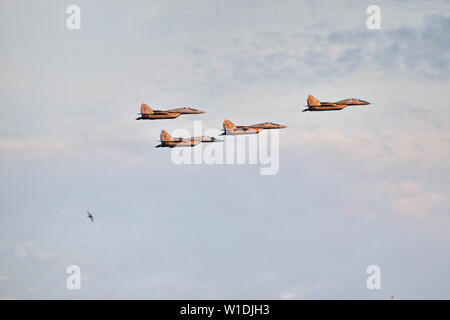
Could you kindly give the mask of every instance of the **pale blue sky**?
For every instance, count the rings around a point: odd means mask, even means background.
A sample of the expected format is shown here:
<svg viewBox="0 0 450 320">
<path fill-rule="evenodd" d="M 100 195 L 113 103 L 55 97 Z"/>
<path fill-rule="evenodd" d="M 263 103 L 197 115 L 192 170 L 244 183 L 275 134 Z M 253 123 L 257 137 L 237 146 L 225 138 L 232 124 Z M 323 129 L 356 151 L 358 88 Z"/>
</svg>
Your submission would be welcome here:
<svg viewBox="0 0 450 320">
<path fill-rule="evenodd" d="M 446 1 L 349 1 L 332 3 L 326 1 L 22 1 L 0 0 L 0 192 L 0 298 L 33 299 L 79 299 L 112 298 L 156 299 L 203 298 L 300 299 L 343 298 L 377 299 L 450 298 L 449 176 L 450 164 L 450 3 Z M 243 124 L 271 121 L 288 125 L 280 134 L 280 172 L 274 176 L 260 176 L 258 166 L 175 166 L 170 160 L 170 151 L 154 148 L 160 130 L 192 129 L 192 120 L 202 119 L 204 128 L 220 128 L 224 117 Z M 134 121 L 141 101 L 158 108 L 187 105 L 206 110 L 206 114 L 156 122 Z M 373 106 L 326 113 L 300 113 L 309 93 L 328 101 L 357 97 L 374 102 Z M 66 290 L 66 266 L 77 263 L 82 269 L 82 291 Z M 366 267 L 375 263 L 382 269 L 382 291 L 366 289 Z M 381 8 L 382 30 L 366 29 L 366 7 L 377 3 Z M 72 3 L 81 6 L 81 31 L 68 31 L 66 8 Z M 95 213 L 96 223 L 86 221 L 85 209 Z"/>
</svg>

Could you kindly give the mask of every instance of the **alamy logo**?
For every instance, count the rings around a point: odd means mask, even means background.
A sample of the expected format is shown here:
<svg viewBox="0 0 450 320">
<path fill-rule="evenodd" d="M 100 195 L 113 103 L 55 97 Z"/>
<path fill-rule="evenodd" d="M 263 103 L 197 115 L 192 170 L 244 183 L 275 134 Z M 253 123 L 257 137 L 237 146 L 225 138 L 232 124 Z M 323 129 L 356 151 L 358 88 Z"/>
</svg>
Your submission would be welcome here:
<svg viewBox="0 0 450 320">
<path fill-rule="evenodd" d="M 366 273 L 371 275 L 367 278 L 366 285 L 369 290 L 373 290 L 375 289 L 380 290 L 381 288 L 381 270 L 379 266 L 377 265 L 371 265 L 367 267 Z"/>
<path fill-rule="evenodd" d="M 66 272 L 67 273 L 71 275 L 67 278 L 66 285 L 67 289 L 72 290 L 81 290 L 81 270 L 79 266 L 77 265 L 71 265 L 67 267 Z"/>
<path fill-rule="evenodd" d="M 211 143 L 200 143 L 193 147 L 177 147 L 172 149 L 171 156 L 172 162 L 177 165 L 183 164 L 232 165 L 240 165 L 244 164 L 255 165 L 260 165 L 260 175 L 274 175 L 278 173 L 279 169 L 279 134 L 277 130 L 263 130 L 258 134 L 232 136 L 224 135 L 222 141 Z M 202 121 L 194 121 L 194 129 L 193 136 L 187 129 L 177 129 L 171 134 L 175 137 L 190 137 L 215 136 L 220 135 L 221 131 L 217 129 L 209 129 L 203 132 Z"/>
<path fill-rule="evenodd" d="M 366 12 L 366 13 L 370 15 L 367 19 L 366 24 L 367 28 L 370 30 L 377 30 L 381 29 L 381 10 L 379 6 L 375 5 L 371 5 L 367 7 Z"/>
<path fill-rule="evenodd" d="M 66 25 L 67 29 L 72 30 L 77 30 L 81 29 L 81 10 L 79 6 L 77 5 L 71 5 L 67 7 L 66 12 L 66 13 L 70 15 L 67 19 L 66 21 Z"/>
</svg>

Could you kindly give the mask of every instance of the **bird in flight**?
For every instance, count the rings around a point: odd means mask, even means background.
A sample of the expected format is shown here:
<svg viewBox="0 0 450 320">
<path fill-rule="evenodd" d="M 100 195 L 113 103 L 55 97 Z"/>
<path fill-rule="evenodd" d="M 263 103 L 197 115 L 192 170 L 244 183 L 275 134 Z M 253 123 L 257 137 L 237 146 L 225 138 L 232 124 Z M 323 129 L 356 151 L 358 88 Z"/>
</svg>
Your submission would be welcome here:
<svg viewBox="0 0 450 320">
<path fill-rule="evenodd" d="M 92 221 L 90 222 L 94 222 L 94 218 L 92 214 L 88 211 L 86 211 L 87 213 L 87 217 Z"/>
</svg>

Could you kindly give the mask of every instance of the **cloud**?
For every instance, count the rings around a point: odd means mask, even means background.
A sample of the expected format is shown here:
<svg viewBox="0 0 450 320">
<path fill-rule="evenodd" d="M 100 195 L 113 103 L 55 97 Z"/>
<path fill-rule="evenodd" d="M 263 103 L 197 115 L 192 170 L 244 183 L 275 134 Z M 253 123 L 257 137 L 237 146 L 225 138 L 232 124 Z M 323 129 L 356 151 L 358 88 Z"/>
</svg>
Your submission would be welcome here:
<svg viewBox="0 0 450 320">
<path fill-rule="evenodd" d="M 39 258 L 44 259 L 48 259 L 54 257 L 54 254 L 52 253 L 45 253 L 38 255 Z"/>
<path fill-rule="evenodd" d="M 431 15 L 424 18 L 422 24 L 413 26 L 401 25 L 394 29 L 374 31 L 363 28 L 346 29 L 342 31 L 333 31 L 328 34 L 323 34 L 322 30 L 311 30 L 307 33 L 291 32 L 274 32 L 262 31 L 257 33 L 255 37 L 225 37 L 221 39 L 222 45 L 216 44 L 210 39 L 211 45 L 199 50 L 193 50 L 190 58 L 197 67 L 195 82 L 210 88 L 220 85 L 223 91 L 231 90 L 243 84 L 280 83 L 316 84 L 361 73 L 371 75 L 424 79 L 438 81 L 450 79 L 450 36 L 447 31 L 450 27 L 450 16 L 438 15 Z"/>
<path fill-rule="evenodd" d="M 314 132 L 310 130 L 290 128 L 291 134 L 281 143 L 285 143 L 290 149 L 294 145 L 298 145 L 302 152 L 307 148 L 314 152 L 327 153 L 333 152 L 346 159 L 353 162 L 359 162 L 364 159 L 366 160 L 371 159 L 385 164 L 390 163 L 404 163 L 429 166 L 438 165 L 447 165 L 446 159 L 450 158 L 450 134 L 437 132 L 427 132 L 416 126 L 412 126 L 403 130 L 401 135 L 398 131 L 388 127 L 380 132 L 375 132 L 372 130 L 363 130 L 332 126 L 327 126 L 327 128 L 322 130 Z"/>
<path fill-rule="evenodd" d="M 15 252 L 15 256 L 21 258 L 26 257 L 28 254 L 28 252 L 24 250 L 20 249 L 16 249 Z"/>
<path fill-rule="evenodd" d="M 7 276 L 4 276 L 0 275 L 0 282 L 5 282 L 10 280 L 11 278 Z"/>
<path fill-rule="evenodd" d="M 440 190 L 435 190 L 436 188 L 431 185 L 427 185 L 418 181 L 413 181 L 408 180 L 404 181 L 401 181 L 382 184 L 381 189 L 386 195 L 390 202 L 392 209 L 396 212 L 402 215 L 412 217 L 423 220 L 432 217 L 446 218 L 446 214 L 442 214 L 447 211 L 450 206 L 450 204 L 445 194 Z"/>
<path fill-rule="evenodd" d="M 375 32 L 367 30 L 363 31 L 349 31 L 332 33 L 319 41 L 319 47 L 314 50 L 321 52 L 320 48 L 328 43 L 337 51 L 335 55 L 325 55 L 328 64 L 335 62 L 342 65 L 341 69 L 348 67 L 349 72 L 375 70 L 384 74 L 418 77 L 425 77 L 432 80 L 446 80 L 450 79 L 449 73 L 450 69 L 450 36 L 448 32 L 450 25 L 450 16 L 435 15 L 424 18 L 423 26 L 415 27 L 401 26 L 393 30 Z"/>
<path fill-rule="evenodd" d="M 286 294 L 282 294 L 280 297 L 281 300 L 291 300 L 295 298 L 295 294 L 293 293 L 284 293 Z"/>
<path fill-rule="evenodd" d="M 15 247 L 14 253 L 16 257 L 23 258 L 29 255 L 27 254 L 29 253 L 27 248 L 29 248 L 33 246 L 33 242 L 28 240 Z"/>
<path fill-rule="evenodd" d="M 423 187 L 422 184 L 417 181 L 399 181 L 401 182 L 397 182 L 388 184 L 384 184 L 382 187 L 385 191 L 390 193 L 393 194 L 406 194 L 420 191 Z"/>
<path fill-rule="evenodd" d="M 5 154 L 23 154 L 25 153 L 30 154 L 40 154 L 55 153 L 60 152 L 64 150 L 64 143 L 56 142 L 44 141 L 35 137 L 33 138 L 17 138 L 10 137 L 6 138 L 2 138 L 0 141 L 0 153 Z"/>
<path fill-rule="evenodd" d="M 393 201 L 393 206 L 396 211 L 403 214 L 413 216 L 417 218 L 422 219 L 428 218 L 434 214 L 435 212 L 439 212 L 439 209 L 444 208 L 445 204 L 449 204 L 446 200 L 446 196 L 444 194 L 432 193 L 426 193 L 424 194 L 416 194 L 414 195 L 401 197 Z"/>
</svg>

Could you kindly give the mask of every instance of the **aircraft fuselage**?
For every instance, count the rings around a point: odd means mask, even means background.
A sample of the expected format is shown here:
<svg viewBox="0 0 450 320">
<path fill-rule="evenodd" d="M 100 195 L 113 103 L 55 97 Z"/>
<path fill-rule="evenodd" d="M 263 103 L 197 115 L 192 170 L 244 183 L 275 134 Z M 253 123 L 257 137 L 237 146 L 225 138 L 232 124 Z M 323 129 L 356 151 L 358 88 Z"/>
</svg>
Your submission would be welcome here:
<svg viewBox="0 0 450 320">
<path fill-rule="evenodd" d="M 202 141 L 194 140 L 182 139 L 183 140 L 166 141 L 162 141 L 160 145 L 156 147 L 167 147 L 171 148 L 178 147 L 192 147 L 200 143 Z"/>
<path fill-rule="evenodd" d="M 182 114 L 181 113 L 171 112 L 165 112 L 157 113 L 159 112 L 155 112 L 151 114 L 141 114 L 141 116 L 135 120 L 148 120 L 167 119 L 173 119 L 178 117 Z"/>
<path fill-rule="evenodd" d="M 251 125 L 248 127 L 255 128 L 259 128 L 267 130 L 268 129 L 280 129 L 287 128 L 287 126 L 279 124 L 267 122 L 266 123 L 262 123 L 253 125 Z"/>
<path fill-rule="evenodd" d="M 346 105 L 329 104 L 327 105 L 313 106 L 309 106 L 307 110 L 310 111 L 324 111 L 337 110 L 341 110 L 348 106 Z"/>
<path fill-rule="evenodd" d="M 243 127 L 238 127 L 235 129 L 228 129 L 224 130 L 224 135 L 234 135 L 253 134 L 257 134 L 263 130 L 262 128 Z"/>
<path fill-rule="evenodd" d="M 202 114 L 206 112 L 199 110 L 196 109 L 183 107 L 184 108 L 178 108 L 167 110 L 167 112 L 173 112 L 183 114 Z"/>
<path fill-rule="evenodd" d="M 348 106 L 363 105 L 368 105 L 371 103 L 363 100 L 352 98 L 349 99 L 347 99 L 336 102 L 335 104 L 343 104 Z"/>
</svg>

